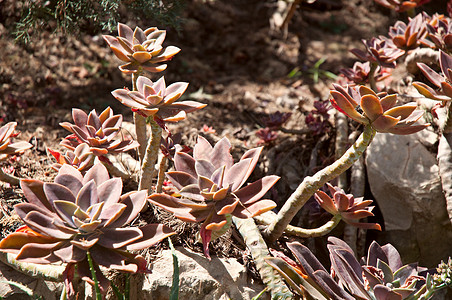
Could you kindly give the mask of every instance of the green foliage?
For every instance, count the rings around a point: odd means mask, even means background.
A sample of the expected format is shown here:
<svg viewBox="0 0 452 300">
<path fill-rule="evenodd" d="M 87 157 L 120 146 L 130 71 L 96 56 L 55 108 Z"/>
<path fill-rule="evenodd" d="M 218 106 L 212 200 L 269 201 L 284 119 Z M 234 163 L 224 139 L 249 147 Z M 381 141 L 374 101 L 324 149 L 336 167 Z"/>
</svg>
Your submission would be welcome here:
<svg viewBox="0 0 452 300">
<path fill-rule="evenodd" d="M 153 19 L 158 23 L 178 28 L 180 24 L 180 14 L 182 10 L 184 0 L 171 0 L 167 1 L 151 0 L 102 0 L 98 1 L 90 0 L 85 1 L 71 0 L 52 0 L 48 1 L 40 0 L 35 1 L 27 0 L 23 0 L 23 6 L 21 19 L 17 22 L 15 33 L 16 39 L 23 42 L 29 42 L 30 38 L 29 33 L 38 30 L 42 30 L 47 24 L 52 30 L 72 34 L 76 34 L 80 32 L 89 32 L 112 31 L 116 28 L 118 21 L 123 17 L 119 12 L 127 11 L 128 16 L 132 17 L 137 20 L 146 19 L 146 20 Z"/>
<path fill-rule="evenodd" d="M 179 298 L 179 277 L 180 273 L 178 259 L 175 249 L 170 238 L 168 236 L 168 240 L 170 248 L 172 252 L 173 260 L 173 278 L 172 285 L 170 293 L 170 300 L 178 300 Z"/>
<path fill-rule="evenodd" d="M 94 285 L 96 297 L 96 300 L 102 300 L 102 297 L 98 280 L 96 275 L 96 271 L 89 251 L 87 253 L 87 257 L 91 273 L 92 279 L 94 281 Z"/>
</svg>

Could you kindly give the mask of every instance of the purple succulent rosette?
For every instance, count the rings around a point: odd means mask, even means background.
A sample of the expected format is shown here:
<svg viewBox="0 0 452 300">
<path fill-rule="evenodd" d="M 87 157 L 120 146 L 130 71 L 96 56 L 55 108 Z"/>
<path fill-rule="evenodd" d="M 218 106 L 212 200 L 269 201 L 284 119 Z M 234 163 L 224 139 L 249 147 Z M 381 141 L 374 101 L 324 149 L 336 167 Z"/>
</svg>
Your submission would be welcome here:
<svg viewBox="0 0 452 300">
<path fill-rule="evenodd" d="M 396 60 L 406 52 L 396 47 L 391 39 L 381 36 L 379 38 L 372 38 L 369 40 L 362 40 L 362 41 L 366 48 L 366 52 L 359 49 L 353 49 L 349 52 L 351 52 L 360 59 L 364 61 L 368 61 L 372 63 L 376 63 L 383 67 L 395 68 L 396 64 Z"/>
<path fill-rule="evenodd" d="M 331 184 L 327 183 L 328 189 L 332 197 L 320 190 L 316 192 L 314 196 L 319 205 L 328 212 L 333 215 L 340 215 L 343 221 L 353 226 L 360 228 L 381 230 L 381 225 L 374 223 L 359 223 L 358 220 L 368 217 L 375 216 L 372 212 L 374 206 L 368 206 L 374 201 L 370 200 L 363 200 L 363 197 L 355 198 L 350 194 L 346 194 L 343 190 L 338 187 L 333 187 Z"/>
<path fill-rule="evenodd" d="M 277 251 L 272 251 L 273 257 L 267 257 L 265 260 L 280 273 L 297 293 L 304 296 L 308 294 L 316 299 L 344 299 L 348 300 L 361 299 L 385 300 L 392 299 L 406 299 L 425 288 L 425 277 L 420 274 L 427 269 L 418 267 L 416 263 L 404 265 L 398 252 L 391 244 L 380 246 L 375 240 L 369 247 L 367 258 L 363 257 L 359 263 L 352 249 L 343 241 L 334 237 L 329 237 L 327 246 L 330 254 L 331 266 L 331 273 L 323 266 L 312 252 L 305 246 L 297 242 L 288 243 L 287 246 L 295 257 L 297 262 Z"/>
<path fill-rule="evenodd" d="M 143 30 L 137 26 L 134 31 L 126 24 L 118 23 L 118 36 L 114 37 L 109 35 L 102 36 L 117 57 L 125 63 L 118 68 L 123 72 L 129 74 L 138 72 L 140 68 L 150 72 L 160 72 L 166 69 L 167 65 L 162 63 L 173 58 L 180 50 L 177 46 L 169 46 L 164 49 L 162 45 L 166 36 L 166 30 L 159 30 L 156 26 Z"/>
<path fill-rule="evenodd" d="M 123 104 L 129 107 L 134 111 L 146 117 L 153 117 L 164 122 L 177 122 L 186 119 L 186 114 L 201 109 L 207 105 L 194 101 L 177 101 L 182 95 L 188 87 L 188 83 L 182 82 L 176 82 L 166 87 L 164 76 L 154 82 L 148 78 L 140 75 L 137 80 L 137 91 L 131 91 L 127 89 L 118 89 L 112 92 L 112 95 Z"/>
<path fill-rule="evenodd" d="M 239 162 L 234 163 L 230 152 L 231 144 L 227 138 L 221 139 L 213 148 L 205 138 L 199 137 L 193 151 L 193 157 L 183 152 L 177 152 L 174 158 L 175 171 L 168 172 L 167 177 L 178 190 L 179 198 L 164 194 L 154 194 L 149 197 L 150 202 L 172 213 L 181 220 L 189 222 L 202 222 L 200 233 L 203 242 L 205 255 L 209 258 L 208 246 L 214 232 L 220 232 L 231 223 L 227 220 L 231 215 L 241 219 L 253 217 L 276 207 L 276 203 L 271 200 L 261 199 L 270 188 L 280 179 L 276 176 L 266 176 L 254 182 L 243 187 L 246 181 L 256 166 L 262 147 L 249 150 L 243 155 Z"/>
<path fill-rule="evenodd" d="M 411 134 L 419 131 L 429 126 L 431 124 L 414 124 L 423 116 L 423 111 L 415 109 L 418 107 L 414 102 L 399 106 L 395 106 L 397 99 L 397 94 L 388 94 L 384 92 L 378 93 L 365 86 L 354 87 L 350 86 L 344 87 L 334 84 L 334 90 L 329 91 L 332 97 L 331 102 L 333 107 L 359 123 L 366 125 L 370 124 L 375 131 L 403 135 Z M 359 107 L 363 112 L 358 111 Z"/>
<path fill-rule="evenodd" d="M 39 180 L 31 179 L 21 179 L 21 187 L 28 202 L 15 205 L 15 210 L 26 226 L 9 235 L 0 242 L 0 251 L 15 254 L 18 261 L 45 264 L 60 262 L 67 263 L 65 275 L 74 271 L 75 266 L 80 277 L 91 282 L 91 275 L 87 259 L 88 250 L 97 269 L 101 266 L 112 269 L 129 272 L 147 271 L 145 259 L 139 255 L 129 252 L 143 249 L 151 246 L 174 233 L 171 229 L 160 224 L 150 224 L 140 227 L 124 227 L 136 218 L 146 203 L 147 191 L 130 192 L 122 195 L 122 180 L 118 178 L 110 178 L 107 169 L 101 164 L 95 164 L 84 176 L 75 168 L 67 164 L 63 164 L 53 183 L 45 183 Z M 106 288 L 109 282 L 98 269 L 97 276 L 102 286 Z"/>
<path fill-rule="evenodd" d="M 72 135 L 67 136 L 60 144 L 65 147 L 73 151 L 74 151 L 77 146 L 83 143 L 88 144 L 91 152 L 97 156 L 101 156 L 110 153 L 126 152 L 139 146 L 138 142 L 131 140 L 120 140 L 114 139 L 120 131 L 123 119 L 122 115 L 114 115 L 110 107 L 107 107 L 99 116 L 94 109 L 88 114 L 81 110 L 74 108 L 72 112 L 74 123 L 64 122 L 60 123 L 61 126 L 72 133 Z"/>
<path fill-rule="evenodd" d="M 4 160 L 11 155 L 17 155 L 22 154 L 25 150 L 29 149 L 34 146 L 26 141 L 21 141 L 13 143 L 11 138 L 19 135 L 14 133 L 17 123 L 15 122 L 9 122 L 0 128 L 0 160 Z"/>
<path fill-rule="evenodd" d="M 52 168 L 58 171 L 63 164 L 68 164 L 74 167 L 81 172 L 85 172 L 94 164 L 95 156 L 92 152 L 88 144 L 82 143 L 77 146 L 74 150 L 67 150 L 64 154 L 53 150 L 47 147 L 47 151 L 56 159 L 56 163 L 52 164 Z"/>
</svg>

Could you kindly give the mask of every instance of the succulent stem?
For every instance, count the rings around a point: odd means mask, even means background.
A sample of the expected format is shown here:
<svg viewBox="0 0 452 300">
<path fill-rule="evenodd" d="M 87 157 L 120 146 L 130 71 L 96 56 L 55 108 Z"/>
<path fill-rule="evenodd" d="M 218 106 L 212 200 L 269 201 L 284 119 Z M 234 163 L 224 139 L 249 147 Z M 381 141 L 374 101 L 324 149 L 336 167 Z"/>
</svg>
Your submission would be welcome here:
<svg viewBox="0 0 452 300">
<path fill-rule="evenodd" d="M 165 176 L 165 172 L 167 168 L 167 164 L 168 158 L 165 156 L 163 156 L 160 162 L 159 167 L 158 177 L 156 191 L 158 193 L 162 193 L 163 181 L 164 183 Z"/>
<path fill-rule="evenodd" d="M 16 185 L 16 186 L 20 184 L 20 178 L 17 177 L 13 175 L 5 173 L 2 169 L 1 167 L 0 170 L 0 181 L 6 182 L 12 185 Z"/>
<path fill-rule="evenodd" d="M 1 262 L 26 275 L 35 278 L 39 278 L 47 281 L 60 282 L 63 280 L 63 273 L 66 267 L 55 265 L 47 264 L 47 265 L 22 262 L 16 260 L 14 255 L 10 253 L 6 253 L 0 252 L 0 260 Z"/>
<path fill-rule="evenodd" d="M 264 233 L 268 242 L 273 243 L 280 237 L 287 226 L 296 214 L 314 193 L 327 182 L 338 176 L 352 166 L 353 163 L 359 158 L 369 145 L 376 133 L 376 132 L 370 125 L 366 125 L 363 132 L 353 145 L 346 151 L 342 157 L 329 166 L 326 167 L 312 176 L 305 177 L 303 181 L 284 204 L 274 221 L 270 224 Z"/>
<path fill-rule="evenodd" d="M 149 141 L 147 146 L 145 155 L 142 164 L 142 168 L 138 190 L 142 190 L 146 189 L 150 190 L 154 176 L 155 166 L 158 156 L 158 152 L 160 148 L 160 143 L 162 135 L 162 129 L 156 122 L 156 121 L 151 118 L 150 124 L 151 126 L 151 137 Z"/>
<path fill-rule="evenodd" d="M 138 113 L 134 112 L 133 117 L 134 115 L 135 133 L 136 131 L 137 140 L 140 146 L 138 147 L 140 161 L 143 161 L 145 155 L 147 140 L 147 132 L 146 121 L 145 117 L 138 114 Z M 132 74 L 132 79 L 133 91 L 137 91 L 137 83 L 136 83 L 138 78 L 142 72 L 143 71 L 139 70 L 137 72 Z"/>
<path fill-rule="evenodd" d="M 289 224 L 283 232 L 287 234 L 304 238 L 313 237 L 318 237 L 323 236 L 331 232 L 340 222 L 342 218 L 340 215 L 334 215 L 331 220 L 326 223 L 318 228 L 308 229 L 303 228 L 290 225 Z M 276 218 L 276 214 L 272 212 L 268 212 L 262 215 L 254 217 L 254 218 L 259 224 L 270 225 L 275 218 Z"/>
<path fill-rule="evenodd" d="M 369 83 L 371 88 L 374 92 L 378 93 L 378 89 L 376 84 L 375 75 L 376 71 L 378 67 L 378 64 L 375 62 L 371 62 L 370 70 L 369 73 L 368 77 L 369 79 Z"/>
<path fill-rule="evenodd" d="M 261 235 L 260 232 L 252 218 L 244 219 L 240 219 L 234 216 L 232 219 L 236 227 L 242 236 L 249 250 L 258 270 L 262 280 L 269 288 L 273 299 L 292 299 L 293 295 L 289 290 L 282 280 L 282 278 L 270 265 L 265 262 L 264 257 L 270 256 L 270 254 L 266 244 Z"/>
</svg>

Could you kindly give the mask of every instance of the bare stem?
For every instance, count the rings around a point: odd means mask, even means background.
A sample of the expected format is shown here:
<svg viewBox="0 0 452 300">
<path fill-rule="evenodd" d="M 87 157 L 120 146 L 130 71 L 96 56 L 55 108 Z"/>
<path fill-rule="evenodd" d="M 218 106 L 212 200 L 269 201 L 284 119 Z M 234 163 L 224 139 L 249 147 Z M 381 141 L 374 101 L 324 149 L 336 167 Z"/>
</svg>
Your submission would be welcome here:
<svg viewBox="0 0 452 300">
<path fill-rule="evenodd" d="M 13 175 L 5 173 L 2 169 L 1 167 L 0 170 L 0 181 L 6 182 L 12 185 L 16 185 L 16 186 L 20 184 L 20 178 L 17 177 Z"/>
<path fill-rule="evenodd" d="M 162 135 L 162 128 L 151 118 L 151 137 L 148 143 L 143 161 L 141 168 L 141 173 L 139 185 L 138 189 L 141 190 L 147 189 L 150 190 L 154 176 L 155 166 L 158 156 L 158 152 L 160 148 L 160 143 Z"/>
<path fill-rule="evenodd" d="M 371 65 L 368 77 L 369 79 L 369 83 L 371 88 L 374 92 L 378 93 L 378 89 L 376 84 L 375 75 L 376 71 L 378 67 L 378 64 L 375 62 L 371 62 Z"/>
<path fill-rule="evenodd" d="M 277 215 L 276 219 L 268 227 L 264 233 L 266 235 L 268 243 L 273 243 L 280 237 L 295 215 L 315 192 L 327 182 L 333 179 L 350 168 L 355 161 L 360 157 L 372 140 L 376 132 L 369 124 L 364 129 L 364 131 L 357 140 L 344 154 L 341 158 L 337 160 L 331 165 L 323 169 L 312 176 L 305 177 L 302 183 L 297 188 L 285 203 Z"/>
<path fill-rule="evenodd" d="M 168 158 L 165 156 L 163 156 L 160 162 L 158 176 L 156 191 L 157 193 L 161 193 L 162 191 L 163 184 L 165 177 L 165 172 L 167 168 L 167 164 Z"/>
<path fill-rule="evenodd" d="M 147 139 L 147 132 L 146 121 L 145 117 L 138 114 L 138 113 L 134 112 L 134 118 L 135 130 L 139 147 L 138 149 L 140 161 L 142 161 L 144 158 L 145 153 L 146 149 Z M 137 72 L 132 74 L 132 79 L 133 91 L 137 91 L 137 80 L 141 73 L 140 69 Z"/>
<path fill-rule="evenodd" d="M 38 278 L 49 281 L 57 282 L 61 282 L 63 279 L 63 274 L 65 267 L 63 266 L 47 264 L 46 265 L 40 264 L 27 263 L 16 260 L 14 255 L 10 253 L 6 253 L 0 252 L 0 261 L 11 267 L 16 270 L 26 275 L 34 278 Z"/>
<path fill-rule="evenodd" d="M 340 215 L 336 215 L 331 218 L 331 220 L 326 223 L 318 228 L 308 229 L 303 228 L 290 225 L 289 224 L 283 232 L 287 234 L 304 238 L 314 237 L 318 237 L 323 236 L 331 232 L 340 222 L 342 218 Z M 272 221 L 277 215 L 273 213 L 271 216 L 267 211 L 266 215 L 258 216 L 253 218 L 260 224 L 270 225 Z M 273 214 L 273 218 L 271 217 Z"/>
<path fill-rule="evenodd" d="M 272 295 L 271 299 L 291 299 L 294 297 L 282 280 L 282 277 L 269 265 L 265 262 L 264 258 L 270 256 L 270 254 L 266 244 L 261 235 L 260 232 L 252 218 L 244 219 L 233 217 L 233 221 L 236 227 L 242 236 L 249 250 L 258 270 L 262 280 L 269 288 Z"/>
</svg>

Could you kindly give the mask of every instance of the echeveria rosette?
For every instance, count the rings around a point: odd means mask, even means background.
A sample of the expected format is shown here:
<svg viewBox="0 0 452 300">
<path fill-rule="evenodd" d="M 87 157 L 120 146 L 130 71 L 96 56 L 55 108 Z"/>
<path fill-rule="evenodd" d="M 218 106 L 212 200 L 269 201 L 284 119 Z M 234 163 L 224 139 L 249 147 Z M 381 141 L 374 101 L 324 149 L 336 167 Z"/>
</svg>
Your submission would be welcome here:
<svg viewBox="0 0 452 300">
<path fill-rule="evenodd" d="M 25 179 L 21 181 L 21 186 L 28 203 L 21 203 L 14 206 L 15 210 L 26 226 L 26 230 L 22 229 L 9 235 L 0 242 L 0 251 L 16 254 L 16 259 L 20 261 L 42 264 L 61 262 L 68 264 L 67 269 L 77 266 L 77 270 L 81 278 L 91 278 L 86 255 L 89 250 L 95 265 L 127 272 L 147 271 L 145 258 L 128 251 L 140 250 L 151 246 L 174 233 L 167 227 L 160 224 L 150 224 L 140 227 L 124 227 L 136 218 L 146 203 L 147 191 L 129 192 L 122 195 L 122 180 L 118 178 L 110 178 L 107 170 L 104 165 L 97 163 L 83 175 L 76 169 L 68 164 L 62 165 L 53 183 L 47 183 L 33 179 Z M 99 271 L 96 275 L 101 278 L 103 282 L 107 282 Z"/>
<path fill-rule="evenodd" d="M 439 60 L 442 73 L 441 75 L 434 71 L 430 67 L 423 63 L 416 63 L 422 72 L 432 84 L 439 88 L 436 90 L 425 84 L 421 82 L 414 82 L 413 85 L 418 91 L 421 94 L 426 97 L 434 100 L 443 101 L 448 101 L 452 100 L 452 57 L 444 52 L 440 50 L 440 55 Z"/>
<path fill-rule="evenodd" d="M 391 244 L 381 246 L 375 241 L 369 246 L 367 258 L 362 258 L 362 265 L 357 261 L 352 249 L 343 241 L 334 237 L 328 237 L 328 249 L 330 253 L 331 267 L 341 284 L 349 290 L 353 296 L 360 298 L 368 298 L 370 293 L 376 300 L 397 299 L 405 299 L 421 288 L 422 284 L 417 284 L 425 282 L 425 278 L 418 273 L 427 269 L 421 268 L 415 263 L 404 265 L 398 252 Z"/>
<path fill-rule="evenodd" d="M 444 16 L 445 15 L 434 14 L 431 18 L 425 25 L 427 30 L 427 34 L 420 42 L 424 45 L 431 48 L 436 49 L 440 49 L 444 51 L 450 52 L 452 49 L 452 19 Z"/>
<path fill-rule="evenodd" d="M 19 133 L 14 133 L 17 123 L 15 122 L 9 122 L 0 128 L 0 160 L 4 160 L 11 155 L 17 155 L 22 154 L 25 150 L 29 149 L 34 146 L 28 142 L 22 141 L 16 142 L 12 142 L 11 138 L 17 136 Z"/>
<path fill-rule="evenodd" d="M 406 50 L 414 48 L 419 46 L 420 40 L 426 33 L 425 21 L 425 16 L 423 13 L 419 13 L 416 17 L 410 19 L 407 25 L 402 21 L 397 21 L 394 25 L 390 27 L 388 34 L 392 40 L 395 46 L 401 49 Z"/>
<path fill-rule="evenodd" d="M 123 104 L 129 107 L 134 111 L 146 117 L 153 117 L 164 122 L 177 122 L 186 118 L 186 114 L 202 108 L 207 105 L 194 101 L 177 101 L 182 95 L 188 87 L 188 83 L 182 82 L 176 82 L 166 87 L 164 76 L 154 82 L 148 78 L 140 75 L 137 80 L 137 91 L 131 91 L 127 89 L 118 89 L 112 92 L 112 95 Z"/>
<path fill-rule="evenodd" d="M 355 62 L 352 68 L 342 69 L 340 71 L 348 80 L 356 84 L 366 84 L 369 80 L 369 74 L 371 70 L 370 62 L 365 62 L 363 63 L 359 62 Z M 387 69 L 383 69 L 379 65 L 375 71 L 375 81 L 381 81 L 389 77 L 390 73 L 386 72 Z"/>
<path fill-rule="evenodd" d="M 417 132 L 429 126 L 429 124 L 415 125 L 414 123 L 418 121 L 424 113 L 420 110 L 416 110 L 417 106 L 413 103 L 409 103 L 401 106 L 394 107 L 397 100 L 397 94 L 376 93 L 366 86 L 353 87 L 349 85 L 345 88 L 338 85 L 334 85 L 334 90 L 329 91 L 332 97 L 331 102 L 334 107 L 352 119 L 365 125 L 370 124 L 375 131 L 380 132 L 385 132 L 394 134 L 405 135 Z M 362 113 L 357 110 L 358 106 L 362 109 Z"/>
<path fill-rule="evenodd" d="M 400 49 L 395 46 L 391 39 L 382 36 L 381 35 L 379 39 L 374 37 L 369 40 L 362 40 L 362 41 L 366 48 L 366 52 L 359 49 L 353 49 L 349 52 L 351 52 L 360 59 L 364 61 L 368 61 L 371 63 L 376 63 L 382 67 L 395 68 L 396 64 L 396 60 L 406 52 Z"/>
<path fill-rule="evenodd" d="M 281 253 L 273 252 L 276 257 L 265 258 L 267 262 L 285 277 L 287 282 L 301 295 L 309 294 L 316 299 L 344 299 L 351 300 L 355 299 L 394 300 L 410 299 L 413 294 L 423 289 L 422 284 L 426 279 L 418 273 L 423 269 L 417 267 L 417 263 L 404 265 L 397 250 L 390 244 L 381 246 L 374 241 L 369 248 L 367 258 L 362 258 L 361 263 L 357 260 L 353 251 L 344 241 L 334 237 L 328 237 L 328 247 L 330 255 L 331 265 L 331 275 L 323 266 L 312 252 L 305 246 L 297 242 L 286 243 L 288 247 L 296 259 L 296 263 Z"/>
<path fill-rule="evenodd" d="M 333 186 L 327 182 L 327 186 L 332 197 L 320 190 L 316 192 L 314 196 L 319 205 L 329 213 L 333 215 L 340 215 L 342 220 L 348 224 L 360 228 L 381 230 L 381 226 L 376 223 L 358 223 L 359 220 L 366 217 L 375 216 L 372 212 L 373 206 L 368 206 L 374 201 L 370 200 L 363 200 L 363 197 L 355 198 L 352 194 L 347 194 L 341 189 Z"/>
<path fill-rule="evenodd" d="M 160 72 L 166 69 L 167 65 L 162 63 L 172 59 L 180 50 L 179 48 L 174 46 L 162 47 L 166 34 L 166 30 L 160 30 L 156 27 L 149 28 L 143 31 L 141 28 L 137 27 L 133 30 L 126 24 L 118 23 L 118 36 L 114 37 L 109 35 L 104 35 L 103 37 L 110 47 L 115 55 L 126 64 L 120 66 L 119 69 L 126 74 L 136 73 L 141 68 L 150 72 Z"/>
<path fill-rule="evenodd" d="M 56 163 L 52 164 L 52 168 L 58 171 L 63 164 L 68 164 L 74 167 L 78 170 L 82 172 L 86 171 L 94 164 L 95 156 L 91 150 L 88 144 L 82 143 L 77 146 L 74 150 L 67 150 L 64 154 L 54 150 L 47 148 L 48 152 L 56 159 Z"/>
<path fill-rule="evenodd" d="M 262 147 L 249 150 L 243 155 L 239 162 L 234 164 L 230 151 L 231 145 L 227 138 L 222 138 L 213 148 L 206 139 L 199 137 L 193 151 L 193 157 L 183 152 L 177 152 L 174 158 L 175 171 L 168 172 L 167 176 L 174 186 L 179 190 L 180 198 L 175 197 L 164 194 L 154 194 L 149 197 L 150 202 L 172 213 L 181 220 L 189 222 L 202 222 L 200 233 L 204 247 L 205 256 L 209 257 L 208 246 L 212 236 L 212 232 L 221 232 L 229 222 L 227 218 L 231 215 L 241 219 L 253 217 L 276 207 L 276 203 L 271 200 L 261 199 L 265 194 L 280 178 L 276 176 L 266 176 L 252 183 L 242 187 L 256 166 Z"/>
<path fill-rule="evenodd" d="M 60 144 L 65 147 L 73 151 L 74 151 L 77 146 L 83 143 L 88 144 L 91 152 L 97 156 L 101 156 L 110 153 L 126 152 L 139 146 L 138 142 L 131 140 L 116 140 L 115 138 L 120 131 L 123 119 L 122 115 L 114 115 L 110 107 L 107 107 L 99 116 L 94 109 L 88 115 L 82 110 L 74 108 L 72 111 L 72 115 L 74 122 L 74 124 L 67 122 L 60 123 L 61 126 L 72 133 L 72 135 L 67 136 Z"/>
</svg>

